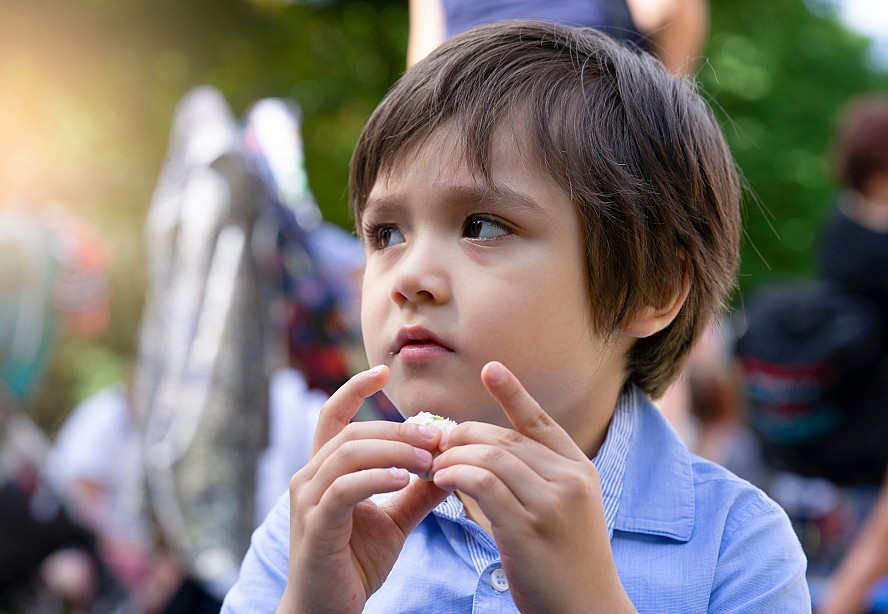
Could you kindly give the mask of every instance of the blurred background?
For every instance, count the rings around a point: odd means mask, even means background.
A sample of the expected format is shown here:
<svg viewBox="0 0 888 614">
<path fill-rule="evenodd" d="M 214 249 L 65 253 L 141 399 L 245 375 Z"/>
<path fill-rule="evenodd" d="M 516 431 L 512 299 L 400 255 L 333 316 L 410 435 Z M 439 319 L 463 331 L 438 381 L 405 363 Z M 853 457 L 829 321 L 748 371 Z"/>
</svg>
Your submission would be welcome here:
<svg viewBox="0 0 888 614">
<path fill-rule="evenodd" d="M 113 486 L 141 484 L 140 437 L 129 404 L 139 395 L 129 390 L 137 357 L 146 340 L 166 349 L 175 346 L 151 331 L 140 342 L 139 329 L 149 285 L 146 247 L 164 249 L 162 231 L 153 246 L 146 245 L 145 224 L 159 180 L 170 159 L 174 119 L 183 97 L 200 85 L 211 104 L 195 115 L 205 120 L 208 108 L 241 118 L 259 98 L 295 99 L 302 111 L 301 136 L 310 191 L 327 221 L 351 231 L 347 200 L 348 161 L 362 127 L 379 100 L 405 69 L 408 34 L 407 0 L 0 0 L 0 291 L 34 275 L 35 295 L 13 294 L 17 311 L 0 301 L 0 351 L 32 333 L 39 370 L 1 371 L 5 381 L 29 383 L 13 390 L 34 428 L 11 429 L 0 394 L 0 471 L 18 449 L 31 452 L 66 442 L 65 420 L 80 402 L 109 411 L 103 430 L 88 438 L 68 430 L 74 448 L 120 474 L 108 477 Z M 832 145 L 845 105 L 860 93 L 888 94 L 888 2 L 875 0 L 709 0 L 710 28 L 696 79 L 722 125 L 748 186 L 744 206 L 745 231 L 739 289 L 732 298 L 737 313 L 755 304 L 755 292 L 781 280 L 816 277 L 821 235 L 843 186 L 832 173 Z M 724 463 L 751 480 L 756 468 L 741 455 L 750 449 L 725 337 L 710 332 L 690 361 L 686 387 L 679 385 L 674 407 L 691 408 L 693 421 L 672 413 L 669 417 L 696 451 Z M 884 445 L 879 442 L 875 476 L 862 492 L 795 480 L 787 487 L 771 480 L 769 494 L 810 490 L 793 509 L 793 499 L 774 496 L 789 510 L 814 568 L 820 554 L 827 574 L 872 506 L 884 463 Z M 194 578 L 214 575 L 165 544 L 154 553 L 154 535 L 141 524 L 144 492 L 117 492 L 133 509 L 124 510 L 135 549 L 96 548 L 122 584 L 146 587 L 145 594 L 174 594 L 169 612 L 198 612 L 192 602 L 179 600 Z M 331 376 L 340 376 L 347 362 L 336 344 L 343 330 L 323 307 L 290 311 L 286 337 Z M 219 434 L 246 432 L 230 420 L 266 402 L 264 380 L 253 377 L 238 398 L 227 389 L 216 404 Z M 222 458 L 253 474 L 260 441 L 250 450 L 231 439 L 233 450 L 199 447 L 194 466 L 210 470 L 218 482 L 238 486 L 239 480 L 219 477 Z M 292 374 L 272 386 L 299 419 L 314 417 L 324 398 Z M 292 432 L 310 436 L 314 425 L 277 424 L 272 399 L 270 428 L 253 414 L 250 424 L 272 434 L 268 449 L 293 450 Z M 14 495 L 31 509 L 41 493 L 39 480 L 17 465 L 14 492 L 0 487 L 0 496 Z M 298 297 L 318 279 L 301 270 L 297 251 L 279 250 L 273 265 L 296 266 L 288 290 Z M 55 234 L 54 241 L 26 234 L 13 212 L 27 211 Z M 43 258 L 67 265 L 41 278 L 21 263 L 44 248 Z M 241 352 L 218 351 L 250 365 L 255 335 L 235 339 Z M 230 507 L 239 509 L 238 521 L 252 522 L 251 510 L 227 500 L 211 513 L 224 520 Z M 213 497 L 188 488 L 177 503 L 185 510 Z M 358 246 L 348 236 L 332 241 L 330 249 L 338 257 Z M 888 441 L 882 400 L 871 411 L 878 432 Z M 281 455 L 288 465 L 274 476 L 284 484 L 302 461 Z M 3 515 L 13 508 L 0 500 L 0 529 L 18 526 Z M 883 496 L 884 539 L 888 539 L 888 487 Z M 35 250 L 21 257 L 4 246 L 19 244 Z M 149 425 L 176 423 L 155 410 Z M 194 314 L 187 300 L 176 314 L 184 321 Z M 888 581 L 884 581 L 880 611 L 888 611 Z M 315 325 L 333 337 L 304 337 Z M 218 384 L 220 390 L 234 379 L 222 368 Z M 60 318 L 40 310 L 50 303 L 59 308 Z M 154 492 L 158 508 L 175 507 Z M 773 332 L 764 330 L 764 345 L 773 346 Z M 20 559 L 7 557 L 13 571 L 21 567 Z M 806 506 L 812 502 L 822 510 L 812 516 Z M 856 449 L 862 437 L 845 438 Z M 84 552 L 96 550 L 85 536 Z M 68 588 L 87 584 L 75 579 Z"/>
<path fill-rule="evenodd" d="M 39 424 L 51 434 L 78 400 L 124 375 L 133 359 L 145 281 L 141 229 L 165 152 L 175 103 L 193 86 L 207 83 L 221 90 L 238 116 L 257 97 L 291 96 L 303 107 L 306 162 L 310 184 L 326 218 L 348 228 L 346 188 L 348 159 L 364 120 L 404 68 L 408 21 L 404 0 L 319 0 L 294 4 L 272 0 L 27 0 L 0 0 L 0 205 L 53 203 L 90 223 L 106 239 L 111 255 L 111 325 L 98 339 L 61 338 L 44 381 L 28 408 Z M 749 290 L 780 274 L 808 274 L 813 263 L 812 248 L 835 187 L 829 171 L 828 150 L 839 108 L 856 92 L 888 91 L 888 9 L 881 0 L 712 0 L 709 45 L 698 75 L 753 191 L 746 204 L 746 227 L 739 303 Z"/>
</svg>

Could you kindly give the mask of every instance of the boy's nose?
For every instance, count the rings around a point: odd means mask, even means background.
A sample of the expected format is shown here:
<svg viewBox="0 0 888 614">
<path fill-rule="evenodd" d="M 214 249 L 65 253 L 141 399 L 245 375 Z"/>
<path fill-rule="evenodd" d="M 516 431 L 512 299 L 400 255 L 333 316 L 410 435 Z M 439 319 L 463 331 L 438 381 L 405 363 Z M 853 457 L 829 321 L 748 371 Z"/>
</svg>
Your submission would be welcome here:
<svg viewBox="0 0 888 614">
<path fill-rule="evenodd" d="M 408 303 L 442 303 L 450 300 L 451 293 L 449 276 L 446 269 L 445 257 L 431 246 L 427 247 L 415 246 L 408 250 L 402 257 L 396 267 L 391 294 L 392 300 L 401 307 Z"/>
</svg>

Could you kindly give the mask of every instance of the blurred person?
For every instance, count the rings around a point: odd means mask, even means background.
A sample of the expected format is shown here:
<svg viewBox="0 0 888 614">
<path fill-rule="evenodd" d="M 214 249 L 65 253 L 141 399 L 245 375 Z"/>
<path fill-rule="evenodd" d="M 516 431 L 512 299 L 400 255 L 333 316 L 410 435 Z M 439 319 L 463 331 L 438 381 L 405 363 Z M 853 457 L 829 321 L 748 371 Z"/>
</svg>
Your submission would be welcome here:
<svg viewBox="0 0 888 614">
<path fill-rule="evenodd" d="M 42 465 L 49 443 L 42 431 L 28 418 L 7 386 L 0 380 L 0 611 L 10 608 L 15 611 L 25 611 L 48 604 L 60 611 L 64 605 L 79 608 L 90 603 L 96 592 L 98 565 L 94 545 L 94 536 L 74 519 L 59 497 L 42 482 Z M 74 575 L 81 580 L 77 592 L 69 591 L 70 587 L 62 578 Z"/>
<path fill-rule="evenodd" d="M 888 433 L 885 418 L 886 397 L 883 382 L 874 378 L 881 314 L 835 283 L 817 279 L 791 279 L 759 287 L 746 299 L 736 351 L 743 375 L 744 412 L 759 452 L 762 470 L 754 481 L 783 506 L 792 520 L 808 557 L 808 577 L 816 606 L 823 585 L 863 525 L 877 495 L 888 457 Z"/>
<path fill-rule="evenodd" d="M 159 540 L 147 507 L 141 436 L 132 408 L 130 385 L 116 384 L 102 389 L 78 403 L 61 426 L 48 453 L 45 465 L 46 480 L 63 496 L 74 517 L 94 535 L 97 553 L 103 564 L 122 587 L 118 607 L 136 613 L 154 613 L 162 611 L 180 586 L 182 573 L 172 555 Z"/>
<path fill-rule="evenodd" d="M 131 414 L 131 408 L 126 389 L 120 385 L 113 385 L 102 389 L 77 404 L 62 424 L 49 451 L 45 465 L 46 477 L 71 503 L 84 523 L 100 532 L 111 548 L 116 544 L 137 546 L 148 542 L 150 530 L 144 515 L 141 458 L 138 432 Z M 120 561 L 122 570 L 129 566 L 122 551 L 124 559 Z"/>
<path fill-rule="evenodd" d="M 888 472 L 878 499 L 843 559 L 825 587 L 823 598 L 816 610 L 817 614 L 862 614 L 888 611 Z"/>
<path fill-rule="evenodd" d="M 447 38 L 476 25 L 504 19 L 538 19 L 574 26 L 584 26 L 597 28 L 617 38 L 625 39 L 651 51 L 675 74 L 692 75 L 706 46 L 709 24 L 708 0 L 557 0 L 545 2 L 533 0 L 409 0 L 409 32 L 407 56 L 408 67 L 420 60 Z"/>
<path fill-rule="evenodd" d="M 708 327 L 689 354 L 688 359 L 679 377 L 655 403 L 692 452 L 722 465 L 737 475 L 761 487 L 767 487 L 769 471 L 762 460 L 760 446 L 748 423 L 743 392 L 743 373 L 735 355 L 735 345 L 737 333 L 737 313 Z"/>
<path fill-rule="evenodd" d="M 43 611 L 105 611 L 117 589 L 98 555 L 94 533 L 80 519 L 46 477 L 45 464 L 51 441 L 27 414 L 28 404 L 43 380 L 43 373 L 62 331 L 91 336 L 102 333 L 107 322 L 107 254 L 104 245 L 86 224 L 54 205 L 29 208 L 12 205 L 0 210 L 0 500 L 0 605 L 23 611 L 37 608 Z"/>
<path fill-rule="evenodd" d="M 96 555 L 125 590 L 120 596 L 120 606 L 141 613 L 188 614 L 218 611 L 220 604 L 200 579 L 192 576 L 158 530 L 149 505 L 145 471 L 146 457 L 142 431 L 134 412 L 131 384 L 115 384 L 102 389 L 80 402 L 63 423 L 47 455 L 45 475 L 47 481 L 64 499 L 72 518 L 89 532 Z M 312 434 L 326 394 L 309 388 L 303 374 L 296 369 L 287 367 L 276 370 L 270 379 L 268 445 L 256 464 L 255 525 L 259 524 L 273 504 L 286 491 L 290 476 L 307 462 Z M 70 574 L 68 565 L 65 570 L 57 567 L 61 579 Z"/>
<path fill-rule="evenodd" d="M 325 368 L 331 361 L 323 361 L 322 356 L 339 355 L 345 350 L 353 350 L 344 342 L 340 344 L 327 342 L 323 350 L 316 346 L 306 346 L 305 339 L 322 333 L 315 327 L 310 331 L 291 317 L 286 326 L 286 348 L 287 364 L 275 370 L 270 377 L 268 444 L 257 462 L 256 525 L 260 524 L 280 496 L 286 492 L 291 476 L 308 462 L 315 429 L 322 407 L 330 395 L 329 386 L 342 375 L 341 367 Z M 343 314 L 342 325 L 351 330 L 358 330 L 358 315 L 356 311 L 364 258 L 363 250 L 357 238 L 334 224 L 324 223 L 315 232 L 311 240 L 318 258 L 330 279 L 337 280 L 340 306 Z M 311 367 L 311 373 L 306 372 L 305 366 L 313 354 L 312 347 L 318 359 Z M 346 359 L 340 356 L 331 362 L 336 366 Z M 374 407 L 379 412 L 386 411 L 386 407 L 380 404 Z"/>
<path fill-rule="evenodd" d="M 888 460 L 888 218 L 888 96 L 866 95 L 847 102 L 834 138 L 833 161 L 839 192 L 818 246 L 818 275 L 813 279 L 791 279 L 762 286 L 747 303 L 745 328 L 736 347 L 743 366 L 747 412 L 770 474 L 762 487 L 787 509 L 799 533 L 809 559 L 809 575 L 815 607 L 837 612 L 867 611 L 879 600 L 888 600 L 888 586 L 877 577 L 885 572 L 882 561 L 871 550 L 881 538 L 884 482 Z"/>
<path fill-rule="evenodd" d="M 852 99 L 845 107 L 838 128 L 833 155 L 834 171 L 841 188 L 835 207 L 825 227 L 819 253 L 821 276 L 843 287 L 873 307 L 881 316 L 879 340 L 871 396 L 877 402 L 857 408 L 878 413 L 879 419 L 875 434 L 882 433 L 883 445 L 888 446 L 888 395 L 885 391 L 888 380 L 888 96 L 871 94 Z M 880 596 L 888 603 L 888 521 L 888 479 L 884 479 L 878 500 L 828 583 L 825 602 L 817 611 L 832 614 L 866 612 L 868 605 L 867 597 L 881 581 Z"/>
<path fill-rule="evenodd" d="M 888 318 L 888 95 L 864 95 L 849 102 L 844 111 L 838 130 L 833 159 L 835 174 L 841 186 L 835 208 L 826 224 L 819 250 L 820 274 L 822 278 L 835 282 L 869 303 Z M 883 360 L 888 352 L 888 326 L 883 326 L 881 342 Z"/>
</svg>

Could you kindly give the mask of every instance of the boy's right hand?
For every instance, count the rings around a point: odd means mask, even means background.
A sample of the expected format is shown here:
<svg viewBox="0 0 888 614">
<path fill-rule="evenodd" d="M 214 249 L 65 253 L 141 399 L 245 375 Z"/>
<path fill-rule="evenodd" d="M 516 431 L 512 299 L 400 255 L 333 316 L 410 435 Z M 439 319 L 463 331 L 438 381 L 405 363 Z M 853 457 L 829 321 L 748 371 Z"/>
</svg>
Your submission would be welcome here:
<svg viewBox="0 0 888 614">
<path fill-rule="evenodd" d="M 382 366 L 357 374 L 332 395 L 322 409 L 314 439 L 311 460 L 290 480 L 290 557 L 287 583 L 278 613 L 336 613 L 361 612 L 368 597 L 382 585 L 392 568 L 408 535 L 430 511 L 446 498 L 448 493 L 423 480 L 411 479 L 408 472 L 421 473 L 429 470 L 440 436 L 439 429 L 412 424 L 380 421 L 350 422 L 365 398 L 382 389 L 388 377 L 388 368 Z M 371 495 L 401 490 L 382 506 L 368 499 Z"/>
</svg>

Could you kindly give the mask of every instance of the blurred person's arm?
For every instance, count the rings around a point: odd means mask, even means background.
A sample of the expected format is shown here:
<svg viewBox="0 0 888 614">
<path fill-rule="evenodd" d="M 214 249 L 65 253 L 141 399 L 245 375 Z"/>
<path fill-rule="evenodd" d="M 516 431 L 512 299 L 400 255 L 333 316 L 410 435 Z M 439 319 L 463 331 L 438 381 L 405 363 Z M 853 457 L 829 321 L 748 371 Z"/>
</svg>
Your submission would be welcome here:
<svg viewBox="0 0 888 614">
<path fill-rule="evenodd" d="M 706 45 L 709 31 L 709 9 L 707 0 L 626 0 L 637 28 L 650 40 L 652 50 L 673 74 L 692 75 L 696 69 Z"/>
<path fill-rule="evenodd" d="M 411 66 L 428 54 L 444 41 L 446 33 L 444 12 L 441 0 L 409 0 L 409 32 L 407 54 L 407 67 Z"/>
<path fill-rule="evenodd" d="M 670 71 L 677 74 L 690 75 L 695 71 L 706 45 L 709 31 L 709 9 L 707 0 L 626 0 L 635 25 L 651 42 L 652 51 L 660 58 Z M 409 33 L 407 55 L 407 67 L 411 66 L 424 57 L 446 39 L 446 27 L 442 0 L 409 0 Z"/>
<path fill-rule="evenodd" d="M 849 550 L 830 579 L 823 606 L 817 608 L 817 614 L 863 614 L 869 611 L 867 604 L 869 593 L 877 582 L 888 575 L 888 475 L 887 473 L 880 494 L 868 517 Z"/>
</svg>

